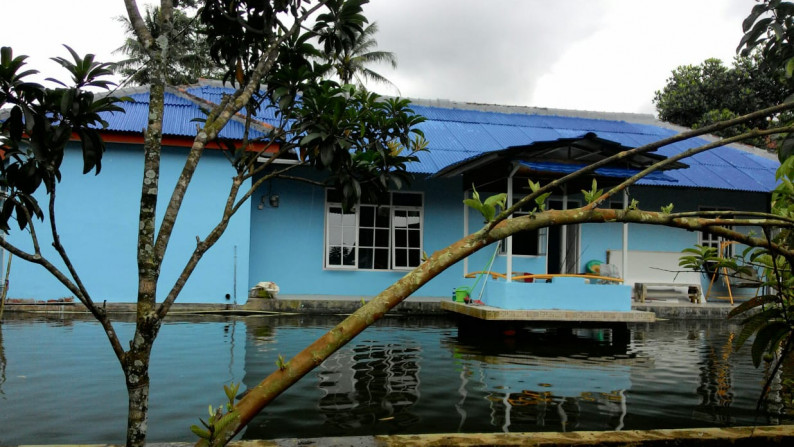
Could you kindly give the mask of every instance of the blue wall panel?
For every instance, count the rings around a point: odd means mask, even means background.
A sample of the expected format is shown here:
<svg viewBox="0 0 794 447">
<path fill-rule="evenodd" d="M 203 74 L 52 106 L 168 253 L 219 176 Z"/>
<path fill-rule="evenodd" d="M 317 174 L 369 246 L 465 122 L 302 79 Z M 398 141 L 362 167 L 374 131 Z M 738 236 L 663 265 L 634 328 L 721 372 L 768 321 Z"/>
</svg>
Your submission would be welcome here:
<svg viewBox="0 0 794 447">
<path fill-rule="evenodd" d="M 109 144 L 100 175 L 82 175 L 82 156 L 78 150 L 68 150 L 62 166 L 63 178 L 57 189 L 57 222 L 62 241 L 93 299 L 98 302 L 135 302 L 137 290 L 137 271 L 136 248 L 143 155 L 139 147 Z M 205 237 L 220 216 L 233 171 L 223 155 L 210 150 L 203 156 L 186 196 L 169 245 L 158 286 L 158 299 L 166 296 L 195 247 L 197 236 Z M 237 302 L 244 302 L 246 294 L 249 238 L 250 207 L 244 205 L 231 221 L 225 235 L 207 252 L 180 294 L 180 302 L 225 302 L 225 293 L 234 296 L 234 247 L 237 246 Z M 74 295 L 41 267 L 17 259 L 13 262 L 8 296 L 18 298 L 53 299 Z M 158 214 L 160 219 L 182 166 L 187 149 L 167 149 L 163 150 Z M 49 235 L 47 222 L 37 222 L 38 235 L 45 257 L 56 260 Z M 28 250 L 32 247 L 28 235 L 12 228 L 9 240 Z M 44 206 L 46 199 L 42 195 L 39 199 Z"/>
<path fill-rule="evenodd" d="M 366 297 L 375 295 L 402 277 L 406 271 L 352 271 L 324 269 L 324 188 L 297 182 L 273 181 L 271 185 L 265 185 L 257 192 L 252 203 L 252 235 L 251 242 L 250 287 L 261 281 L 274 281 L 280 286 L 280 295 L 346 295 Z M 462 238 L 462 195 L 459 181 L 416 179 L 405 191 L 424 191 L 424 251 L 431 253 Z M 450 269 L 416 292 L 416 296 L 451 296 L 451 290 L 461 282 L 462 269 L 459 265 Z M 261 197 L 278 193 L 281 205 L 277 208 L 270 207 L 266 198 L 263 210 L 257 209 Z"/>
</svg>

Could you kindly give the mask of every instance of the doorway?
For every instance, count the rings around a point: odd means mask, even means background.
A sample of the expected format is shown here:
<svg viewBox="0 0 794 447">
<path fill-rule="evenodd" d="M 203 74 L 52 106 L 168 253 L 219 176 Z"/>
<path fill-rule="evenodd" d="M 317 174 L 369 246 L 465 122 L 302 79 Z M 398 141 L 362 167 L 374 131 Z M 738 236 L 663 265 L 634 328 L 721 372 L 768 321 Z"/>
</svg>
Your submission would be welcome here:
<svg viewBox="0 0 794 447">
<path fill-rule="evenodd" d="M 573 225 L 557 226 L 548 228 L 547 267 L 548 274 L 569 274 L 578 273 L 579 269 L 579 262 L 580 244 L 579 237 L 580 225 Z M 563 199 L 550 199 L 548 202 L 550 209 L 555 209 L 559 210 L 563 209 Z M 567 209 L 572 209 L 580 206 L 579 202 L 575 200 L 567 200 Z"/>
</svg>

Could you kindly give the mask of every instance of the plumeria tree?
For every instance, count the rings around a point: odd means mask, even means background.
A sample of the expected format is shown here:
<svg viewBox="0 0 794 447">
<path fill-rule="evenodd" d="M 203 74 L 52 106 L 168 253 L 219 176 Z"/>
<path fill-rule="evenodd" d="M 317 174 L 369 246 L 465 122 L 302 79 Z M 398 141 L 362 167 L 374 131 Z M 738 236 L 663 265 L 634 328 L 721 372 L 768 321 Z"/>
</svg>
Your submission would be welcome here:
<svg viewBox="0 0 794 447">
<path fill-rule="evenodd" d="M 322 184 L 337 188 L 346 207 L 356 203 L 361 196 L 397 187 L 408 179 L 405 168 L 426 145 L 415 126 L 421 122 L 405 100 L 384 98 L 321 78 L 329 68 L 318 61 L 318 30 L 333 29 L 324 39 L 346 39 L 365 30 L 364 0 L 274 0 L 270 1 L 208 0 L 202 3 L 198 16 L 210 46 L 210 55 L 235 91 L 208 110 L 198 129 L 174 190 L 166 192 L 159 189 L 164 97 L 168 84 L 176 0 L 161 0 L 155 36 L 134 0 L 124 0 L 129 21 L 145 59 L 150 81 L 149 119 L 144 135 L 144 163 L 140 197 L 137 252 L 138 286 L 134 336 L 123 344 L 104 309 L 94 301 L 60 245 L 55 210 L 59 163 L 72 130 L 80 139 L 86 171 L 100 169 L 103 143 L 96 129 L 102 125 L 101 114 L 116 111 L 118 97 L 93 95 L 84 87 L 107 88 L 111 85 L 102 79 L 106 66 L 72 54 L 73 61 L 59 60 L 73 75 L 73 86 L 51 89 L 30 87 L 23 61 L 4 48 L 0 77 L 3 105 L 11 104 L 9 118 L 2 122 L 2 148 L 19 160 L 4 167 L 4 180 L 13 185 L 1 215 L 22 225 L 32 238 L 32 253 L 1 240 L 0 244 L 21 259 L 41 264 L 79 299 L 102 325 L 123 372 L 129 396 L 127 445 L 143 445 L 146 439 L 150 353 L 164 319 L 201 258 L 222 236 L 232 216 L 243 206 L 258 187 L 275 176 L 290 177 L 299 166 L 311 166 L 327 174 Z M 544 185 L 535 185 L 532 192 L 508 209 L 490 210 L 493 201 L 480 204 L 488 222 L 477 231 L 446 248 L 431 254 L 424 262 L 292 359 L 283 359 L 273 373 L 238 401 L 232 386 L 227 390 L 228 404 L 214 413 L 200 433 L 199 443 L 219 445 L 230 441 L 265 405 L 417 289 L 456 262 L 494 242 L 519 232 L 550 226 L 590 222 L 634 222 L 710 231 L 781 256 L 794 256 L 788 246 L 774 239 L 738 233 L 723 225 L 757 225 L 763 228 L 792 226 L 791 217 L 778 214 L 734 212 L 732 218 L 717 214 L 643 210 L 636 204 L 624 210 L 602 209 L 599 205 L 649 173 L 679 159 L 732 142 L 790 131 L 789 127 L 751 131 L 688 151 L 659 163 L 604 193 L 594 194 L 582 209 L 540 210 L 524 217 L 510 218 L 514 211 L 560 186 L 618 159 L 789 110 L 787 103 L 624 152 Z M 228 195 L 216 225 L 198 240 L 177 281 L 157 299 L 159 273 L 187 189 L 206 148 L 235 115 L 243 114 L 248 131 L 253 125 L 253 112 L 263 107 L 272 107 L 280 123 L 265 131 L 255 151 L 248 136 L 238 143 L 222 142 L 235 172 L 228 185 Z M 41 208 L 30 200 L 43 182 L 48 200 L 48 227 L 65 270 L 43 257 L 36 234 Z M 298 164 L 283 167 L 272 164 L 287 153 L 298 153 Z M 158 195 L 171 194 L 164 211 L 157 213 Z M 263 151 L 270 151 L 265 162 L 257 162 Z M 73 121 L 69 111 L 83 111 Z"/>
<path fill-rule="evenodd" d="M 137 242 L 138 287 L 134 336 L 123 344 L 103 306 L 96 304 L 60 242 L 55 209 L 61 162 L 72 135 L 76 134 L 82 148 L 85 172 L 100 170 L 104 146 L 100 131 L 104 124 L 103 113 L 122 113 L 113 94 L 96 95 L 92 89 L 109 89 L 110 66 L 72 52 L 72 60 L 55 58 L 72 75 L 72 84 L 49 89 L 27 81 L 34 71 L 26 69 L 24 57 L 14 57 L 11 48 L 3 48 L 0 69 L 0 107 L 11 106 L 3 123 L 0 143 L 8 161 L 0 167 L 8 194 L 0 213 L 0 227 L 8 231 L 12 220 L 30 235 L 32 250 L 25 250 L 2 239 L 0 245 L 21 259 L 40 264 L 58 279 L 100 322 L 123 371 L 129 398 L 127 445 L 143 445 L 146 439 L 149 395 L 149 358 L 163 321 L 202 257 L 222 236 L 235 212 L 248 205 L 248 199 L 258 187 L 274 177 L 288 177 L 299 166 L 311 166 L 327 174 L 320 183 L 338 189 L 347 207 L 366 194 L 374 197 L 409 180 L 405 168 L 426 145 L 416 125 L 424 119 L 413 113 L 407 100 L 384 97 L 322 78 L 328 67 L 317 62 L 316 31 L 332 27 L 340 35 L 327 37 L 328 41 L 361 32 L 367 21 L 362 8 L 366 0 L 330 0 L 311 2 L 300 0 L 251 1 L 211 0 L 201 3 L 198 17 L 214 64 L 234 91 L 205 113 L 173 191 L 161 191 L 159 183 L 165 93 L 169 86 L 174 50 L 182 41 L 177 1 L 162 0 L 156 13 L 144 18 L 135 0 L 125 0 L 129 23 L 135 35 L 150 84 L 149 119 L 144 134 L 144 162 L 141 188 Z M 158 291 L 159 274 L 186 192 L 208 143 L 220 142 L 234 170 L 223 209 L 214 227 L 198 240 L 181 273 L 169 290 Z M 45 215 L 36 199 L 41 185 L 49 203 L 46 222 L 59 258 L 57 263 L 46 257 L 39 244 L 38 221 Z M 218 134 L 237 114 L 245 115 L 246 131 L 242 142 L 219 141 Z M 272 127 L 260 126 L 261 138 L 249 138 L 255 111 L 272 107 L 279 123 Z M 284 155 L 298 153 L 298 162 L 278 169 L 273 162 Z M 160 221 L 156 218 L 159 194 L 171 194 Z M 266 162 L 257 161 L 267 151 Z M 312 19 L 313 30 L 304 24 Z"/>
</svg>

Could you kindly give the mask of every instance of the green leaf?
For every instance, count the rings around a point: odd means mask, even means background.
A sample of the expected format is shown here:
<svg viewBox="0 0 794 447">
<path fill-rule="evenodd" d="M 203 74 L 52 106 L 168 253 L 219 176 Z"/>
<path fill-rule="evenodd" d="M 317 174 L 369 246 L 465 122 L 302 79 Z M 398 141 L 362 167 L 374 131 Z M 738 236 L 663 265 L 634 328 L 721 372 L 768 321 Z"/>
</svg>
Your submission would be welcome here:
<svg viewBox="0 0 794 447">
<path fill-rule="evenodd" d="M 769 352 L 771 353 L 777 350 L 780 340 L 791 331 L 791 327 L 783 321 L 774 321 L 765 325 L 759 329 L 751 349 L 751 356 L 756 369 L 760 364 L 764 353 Z"/>
<path fill-rule="evenodd" d="M 786 61 L 785 68 L 785 73 L 787 78 L 791 78 L 793 73 L 794 73 L 794 58 L 790 58 Z"/>
<path fill-rule="evenodd" d="M 538 191 L 540 188 L 541 187 L 539 182 L 534 182 L 530 179 L 528 179 L 528 183 L 530 188 L 533 193 Z"/>
<path fill-rule="evenodd" d="M 470 199 L 464 199 L 463 203 L 471 208 L 472 208 L 481 212 L 482 212 L 482 204 L 480 201 L 473 198 L 468 198 Z"/>
<path fill-rule="evenodd" d="M 506 200 L 507 196 L 505 192 L 500 194 L 494 195 L 489 197 L 485 200 L 484 205 L 492 207 L 499 206 L 503 208 L 505 207 Z"/>
<path fill-rule="evenodd" d="M 742 303 L 738 306 L 732 309 L 728 314 L 728 318 L 732 318 L 740 315 L 750 310 L 763 305 L 768 304 L 774 304 L 778 302 L 778 297 L 775 295 L 760 295 L 752 298 Z"/>
<path fill-rule="evenodd" d="M 753 24 L 761 14 L 765 12 L 768 7 L 764 4 L 758 4 L 752 8 L 751 13 L 743 20 L 742 24 L 742 28 L 743 32 L 747 32 L 753 25 Z"/>
<path fill-rule="evenodd" d="M 755 314 L 742 321 L 742 328 L 737 336 L 735 341 L 737 350 L 741 348 L 749 337 L 771 320 L 778 318 L 780 315 L 780 309 L 776 308 L 771 308 Z"/>
<path fill-rule="evenodd" d="M 211 435 L 211 433 L 207 430 L 203 429 L 198 426 L 194 424 L 190 426 L 190 428 L 191 432 L 203 439 L 210 439 Z"/>
</svg>

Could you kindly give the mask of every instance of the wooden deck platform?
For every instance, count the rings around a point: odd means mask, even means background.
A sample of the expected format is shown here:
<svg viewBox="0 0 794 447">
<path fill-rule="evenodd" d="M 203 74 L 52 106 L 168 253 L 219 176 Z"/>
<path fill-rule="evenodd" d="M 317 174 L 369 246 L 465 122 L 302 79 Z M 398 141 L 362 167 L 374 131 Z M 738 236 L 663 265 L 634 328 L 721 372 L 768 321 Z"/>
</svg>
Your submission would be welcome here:
<svg viewBox="0 0 794 447">
<path fill-rule="evenodd" d="M 505 321 L 550 322 L 573 323 L 577 322 L 586 323 L 646 323 L 655 321 L 655 314 L 651 312 L 634 310 L 625 312 L 613 311 L 582 311 L 549 309 L 545 310 L 510 310 L 483 305 L 470 305 L 453 301 L 441 301 L 441 309 L 454 313 L 486 321 Z"/>
</svg>

